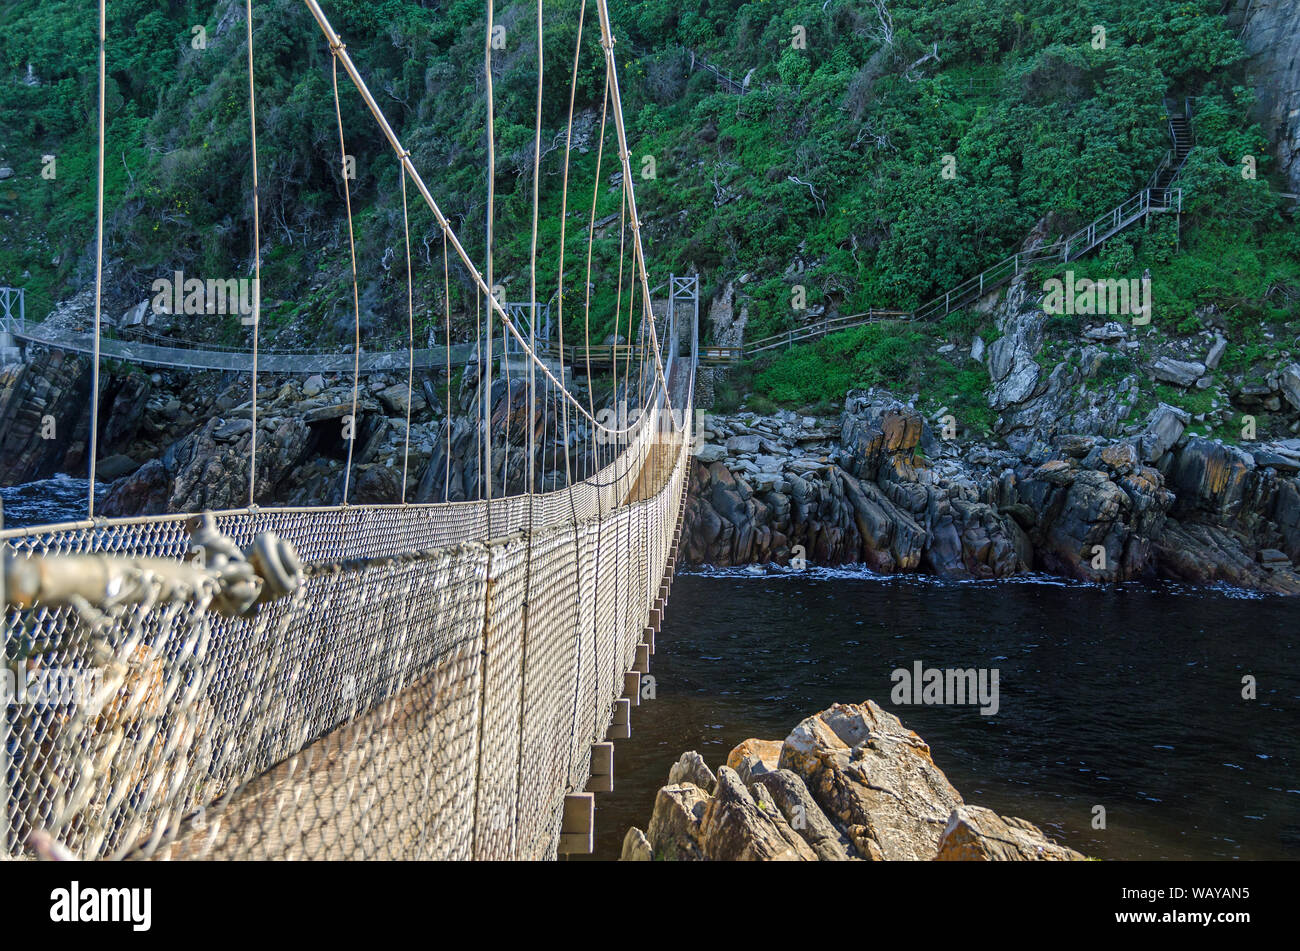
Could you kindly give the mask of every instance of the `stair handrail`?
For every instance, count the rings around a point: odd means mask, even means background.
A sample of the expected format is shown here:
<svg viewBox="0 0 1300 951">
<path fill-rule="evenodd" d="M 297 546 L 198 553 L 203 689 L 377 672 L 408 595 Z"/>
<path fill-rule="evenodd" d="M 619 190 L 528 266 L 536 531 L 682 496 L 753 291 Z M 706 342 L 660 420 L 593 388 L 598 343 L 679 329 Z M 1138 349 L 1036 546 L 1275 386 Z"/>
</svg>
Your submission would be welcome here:
<svg viewBox="0 0 1300 951">
<path fill-rule="evenodd" d="M 786 343 L 798 342 L 885 319 L 926 321 L 939 318 L 1043 263 L 1066 263 L 1077 258 L 1148 213 L 1176 208 L 1181 211 L 1181 189 L 1163 188 L 1145 188 L 1070 235 L 1038 248 L 1015 253 L 956 285 L 912 311 L 873 309 L 863 312 L 825 319 L 813 324 L 748 342 L 742 347 L 746 355 L 763 352 Z"/>
<path fill-rule="evenodd" d="M 1173 149 L 1166 150 L 1155 170 L 1148 180 L 1146 188 L 1148 190 L 1155 188 L 1163 172 L 1172 165 L 1174 157 Z"/>
</svg>

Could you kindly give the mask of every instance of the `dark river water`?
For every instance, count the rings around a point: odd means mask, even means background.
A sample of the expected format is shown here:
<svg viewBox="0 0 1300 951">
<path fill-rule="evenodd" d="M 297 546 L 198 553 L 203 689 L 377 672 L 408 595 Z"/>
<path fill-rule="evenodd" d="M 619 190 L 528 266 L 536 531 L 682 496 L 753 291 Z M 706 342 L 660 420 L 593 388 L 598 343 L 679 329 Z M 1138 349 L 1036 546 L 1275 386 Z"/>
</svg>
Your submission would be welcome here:
<svg viewBox="0 0 1300 951">
<path fill-rule="evenodd" d="M 0 486 L 0 501 L 3 505 L 4 528 L 16 528 L 83 519 L 87 513 L 88 479 L 59 474 L 47 479 L 10 487 Z M 97 501 L 102 500 L 108 488 L 108 483 L 97 483 L 96 495 Z"/>
<path fill-rule="evenodd" d="M 930 743 L 935 761 L 967 801 L 1028 819 L 1060 841 L 1089 855 L 1109 859 L 1300 858 L 1300 602 L 1227 590 L 1197 590 L 1174 586 L 1087 586 L 1040 578 L 984 583 L 946 583 L 919 576 L 881 577 L 854 570 L 763 571 L 727 568 L 677 576 L 652 665 L 658 698 L 633 708 L 632 738 L 615 744 L 615 792 L 597 794 L 596 858 L 617 859 L 626 828 L 647 825 L 656 793 L 682 751 L 697 749 L 715 769 L 734 745 L 749 737 L 782 740 L 799 720 L 836 702 L 877 701 Z M 927 668 L 997 668 L 999 675 L 998 713 L 984 717 L 975 705 L 894 705 L 891 672 L 920 662 Z M 62 476 L 0 491 L 7 527 L 82 518 L 87 480 Z M 1256 700 L 1241 697 L 1246 674 L 1256 678 Z M 1105 807 L 1106 829 L 1093 828 L 1094 806 Z"/>
<path fill-rule="evenodd" d="M 749 737 L 782 740 L 800 719 L 832 704 L 873 699 L 929 742 L 935 761 L 968 802 L 1028 819 L 1073 849 L 1104 859 L 1300 859 L 1300 642 L 1295 601 L 1173 586 L 1086 586 L 1045 579 L 959 584 L 912 576 L 884 578 L 850 570 L 771 574 L 728 570 L 678 575 L 652 663 L 658 698 L 633 708 L 631 739 L 615 743 L 615 792 L 596 794 L 596 858 L 617 858 L 628 825 L 647 826 L 657 790 L 682 751 L 695 749 L 716 769 L 733 746 Z M 921 662 L 928 668 L 996 668 L 999 672 L 999 710 L 984 717 L 976 706 L 893 705 L 891 671 Z M 1256 678 L 1257 699 L 1242 699 L 1245 675 Z M 1106 829 L 1093 828 L 1094 806 L 1105 807 Z"/>
</svg>

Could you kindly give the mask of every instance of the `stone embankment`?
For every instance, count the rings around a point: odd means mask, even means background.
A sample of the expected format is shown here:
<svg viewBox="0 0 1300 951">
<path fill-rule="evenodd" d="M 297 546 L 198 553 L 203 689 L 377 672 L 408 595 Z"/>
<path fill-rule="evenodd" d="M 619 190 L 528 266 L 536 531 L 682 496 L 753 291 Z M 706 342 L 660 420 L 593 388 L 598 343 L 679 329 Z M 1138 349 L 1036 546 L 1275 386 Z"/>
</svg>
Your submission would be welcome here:
<svg viewBox="0 0 1300 951">
<path fill-rule="evenodd" d="M 659 790 L 647 830 L 632 827 L 624 838 L 622 860 L 803 861 L 893 860 L 980 861 L 1005 860 L 1084 860 L 1085 856 L 1052 840 L 1033 824 L 967 803 L 935 764 L 926 742 L 869 699 L 863 704 L 837 704 L 800 722 L 784 741 L 745 740 L 714 773 L 697 752 L 686 752 L 670 770 L 668 784 Z"/>
</svg>

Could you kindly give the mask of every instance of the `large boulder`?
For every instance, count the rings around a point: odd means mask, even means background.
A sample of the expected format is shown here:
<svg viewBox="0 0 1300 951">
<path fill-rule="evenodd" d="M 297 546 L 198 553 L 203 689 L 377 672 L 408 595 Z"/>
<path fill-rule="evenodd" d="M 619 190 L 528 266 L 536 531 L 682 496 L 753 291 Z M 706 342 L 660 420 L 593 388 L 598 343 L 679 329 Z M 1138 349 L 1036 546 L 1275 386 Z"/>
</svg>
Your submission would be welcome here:
<svg viewBox="0 0 1300 951">
<path fill-rule="evenodd" d="M 1293 409 L 1300 410 L 1300 364 L 1292 363 L 1282 370 L 1279 377 L 1282 394 Z"/>
<path fill-rule="evenodd" d="M 390 415 L 405 418 L 409 409 L 412 415 L 418 416 L 428 410 L 428 404 L 421 390 L 417 389 L 412 390 L 404 383 L 391 385 L 375 393 L 376 397 Z"/>
<path fill-rule="evenodd" d="M 1183 410 L 1161 402 L 1150 414 L 1145 424 L 1141 439 L 1143 461 L 1154 463 L 1176 444 L 1190 421 L 1190 414 Z"/>
<path fill-rule="evenodd" d="M 896 455 L 911 456 L 923 437 L 924 420 L 919 411 L 886 393 L 879 394 L 850 391 L 846 399 L 840 437 L 840 443 L 845 459 L 841 467 L 856 477 L 874 481 L 883 468 L 888 468 Z"/>
<path fill-rule="evenodd" d="M 712 796 L 692 782 L 671 783 L 658 791 L 648 831 L 630 828 L 623 842 L 622 859 L 843 861 L 865 859 L 976 860 L 1082 859 L 1081 855 L 1051 841 L 1033 824 L 967 805 L 932 760 L 928 746 L 894 716 L 868 700 L 862 704 L 837 704 L 801 722 L 780 746 L 780 766 L 773 762 L 775 743 L 750 739 L 738 745 L 728 756 L 731 765 L 719 767 Z M 706 783 L 713 775 L 696 752 L 686 753 L 672 771 L 673 780 L 692 773 Z"/>
<path fill-rule="evenodd" d="M 1205 364 L 1192 361 L 1181 361 L 1168 357 L 1160 357 L 1152 364 L 1152 371 L 1156 379 L 1182 387 L 1191 387 L 1206 371 Z"/>
<path fill-rule="evenodd" d="M 903 726 L 899 719 L 869 700 L 862 704 L 838 704 L 801 722 L 784 741 L 780 765 L 801 777 L 823 811 L 846 831 L 858 852 L 871 859 L 931 859 L 935 854 L 949 815 L 964 800 L 934 763 L 928 746 L 917 734 Z"/>
<path fill-rule="evenodd" d="M 729 437 L 726 441 L 725 446 L 726 450 L 731 453 L 757 453 L 760 448 L 760 439 L 757 435 L 747 434 Z"/>
<path fill-rule="evenodd" d="M 1047 836 L 1036 826 L 1022 819 L 1003 817 L 987 808 L 967 804 L 955 808 L 949 818 L 940 841 L 935 861 L 1086 861 L 1083 854 L 1058 844 Z"/>
</svg>

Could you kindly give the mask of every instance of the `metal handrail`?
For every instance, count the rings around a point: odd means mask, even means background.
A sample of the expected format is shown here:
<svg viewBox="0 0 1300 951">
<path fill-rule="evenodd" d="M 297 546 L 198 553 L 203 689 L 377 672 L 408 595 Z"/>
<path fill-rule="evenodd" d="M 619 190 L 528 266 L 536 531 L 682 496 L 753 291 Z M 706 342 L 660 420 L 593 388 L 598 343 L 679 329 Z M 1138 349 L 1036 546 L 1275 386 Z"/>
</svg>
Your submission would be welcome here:
<svg viewBox="0 0 1300 951">
<path fill-rule="evenodd" d="M 705 346 L 701 358 L 704 362 L 735 362 L 744 357 L 870 323 L 888 320 L 930 321 L 944 316 L 1023 274 L 1032 267 L 1046 263 L 1069 263 L 1149 214 L 1182 210 L 1182 189 L 1148 187 L 1070 235 L 1038 249 L 1016 253 L 958 284 L 912 311 L 871 309 L 867 312 L 830 318 L 811 325 L 755 340 L 738 347 Z"/>
</svg>

